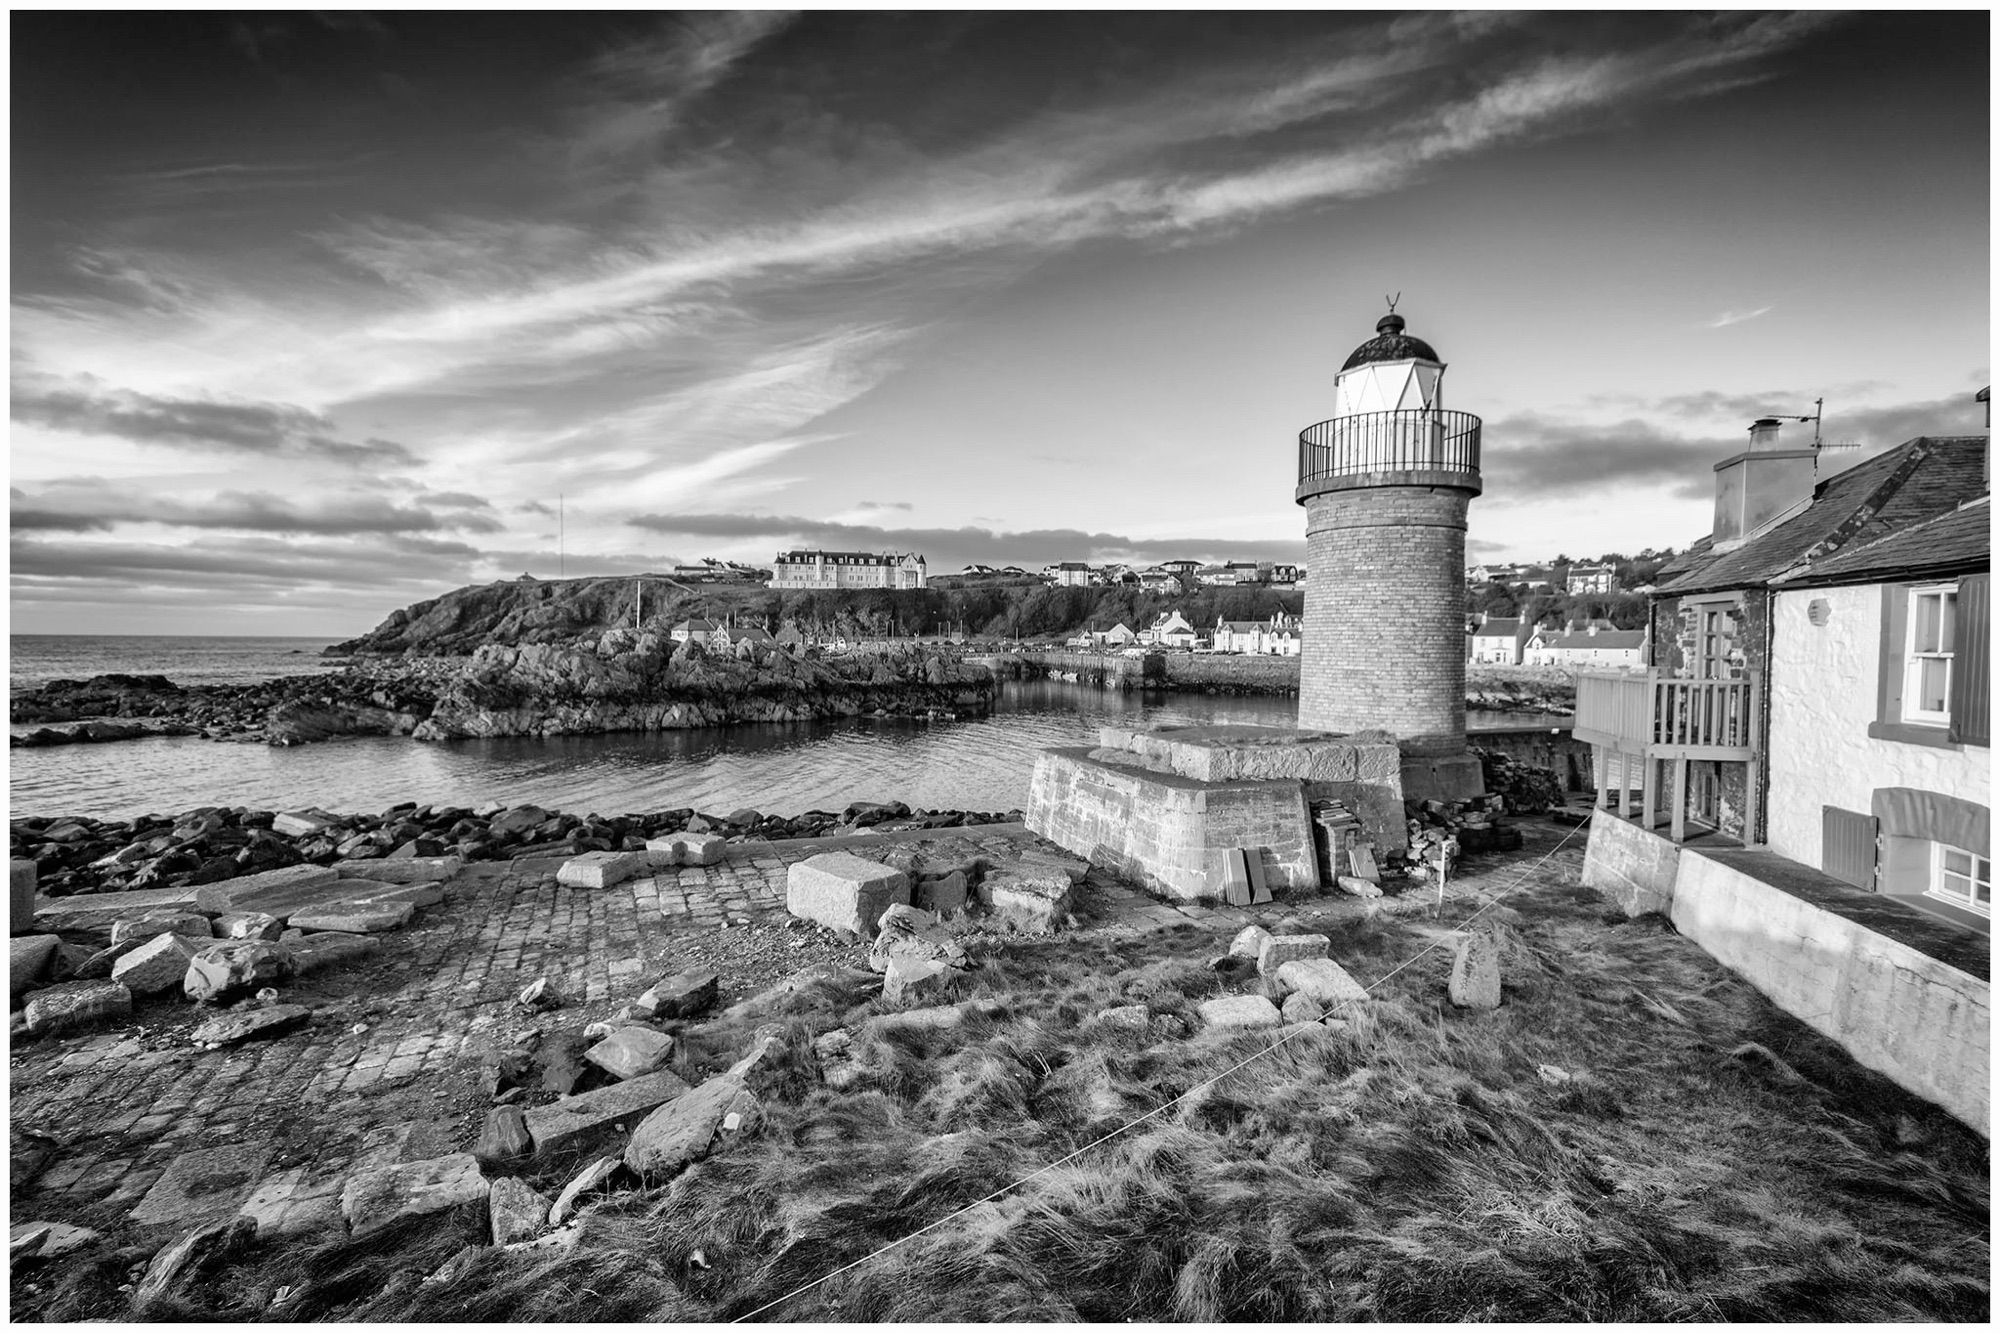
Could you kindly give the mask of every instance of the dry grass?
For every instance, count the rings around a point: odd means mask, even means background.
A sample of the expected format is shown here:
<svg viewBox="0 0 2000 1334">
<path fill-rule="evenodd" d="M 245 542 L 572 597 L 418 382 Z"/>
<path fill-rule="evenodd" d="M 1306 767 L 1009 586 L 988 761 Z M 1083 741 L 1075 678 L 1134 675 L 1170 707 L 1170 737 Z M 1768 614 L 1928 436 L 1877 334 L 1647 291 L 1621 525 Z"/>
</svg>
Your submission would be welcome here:
<svg viewBox="0 0 2000 1334">
<path fill-rule="evenodd" d="M 1006 1001 L 1010 1014 L 950 1032 L 856 1039 L 865 1073 L 839 1094 L 823 1088 L 811 1069 L 811 1034 L 858 1016 L 827 990 L 791 997 L 789 1061 L 771 1088 L 764 1134 L 658 1188 L 627 1192 L 591 1213 L 586 1244 L 565 1257 L 484 1250 L 465 1222 L 366 1243 L 258 1256 L 202 1292 L 219 1295 L 178 1314 L 218 1319 L 724 1319 L 746 1314 L 967 1206 L 962 1215 L 783 1302 L 761 1320 L 1985 1320 L 1989 1311 L 1986 1143 L 1854 1063 L 1654 920 L 1612 921 L 1589 892 L 1552 885 L 1516 900 L 1522 920 L 1505 933 L 1507 1003 L 1496 1013 L 1458 1013 L 1442 999 L 1450 953 L 1440 950 L 1391 980 L 1351 1031 L 1308 1031 L 1239 1073 L 1205 1082 L 1268 1042 L 1268 1035 L 1155 1042 L 1093 1028 L 1090 1015 L 1122 1002 L 1182 1016 L 1222 986 L 1201 961 L 1223 942 L 1196 929 L 1119 942 L 1074 939 L 1016 946 L 977 971 L 971 990 Z M 1392 923 L 1347 929 L 1333 953 L 1363 981 L 1381 976 L 1421 947 L 1416 931 Z M 974 1203 L 1183 1092 L 1185 1102 L 997 1199 Z M 263 1297 L 282 1283 L 296 1290 L 275 1310 Z"/>
</svg>

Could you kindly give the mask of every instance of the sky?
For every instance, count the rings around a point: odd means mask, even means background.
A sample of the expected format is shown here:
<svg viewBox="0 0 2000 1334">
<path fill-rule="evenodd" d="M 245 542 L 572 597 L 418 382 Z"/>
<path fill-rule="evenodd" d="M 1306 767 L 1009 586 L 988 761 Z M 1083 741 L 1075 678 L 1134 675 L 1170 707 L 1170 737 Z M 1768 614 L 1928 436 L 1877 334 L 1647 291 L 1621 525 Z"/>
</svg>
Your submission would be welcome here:
<svg viewBox="0 0 2000 1334">
<path fill-rule="evenodd" d="M 933 575 L 976 563 L 1302 558 L 1305 517 L 1292 500 L 1298 431 L 1332 414 L 1334 375 L 1392 298 L 1446 363 L 1445 405 L 1484 418 L 1484 495 L 1471 505 L 1468 559 L 1499 561 L 1683 546 L 1710 526 L 1714 463 L 1741 448 L 1756 415 L 1824 413 L 1837 467 L 1917 435 L 1979 432 L 1989 367 L 1989 16 L 1985 13 L 838 13 L 501 13 L 12 13 L 11 628 L 18 633 L 360 634 L 399 606 L 492 579 L 653 571 L 706 556 L 764 563 L 789 546 L 922 552 Z"/>
</svg>

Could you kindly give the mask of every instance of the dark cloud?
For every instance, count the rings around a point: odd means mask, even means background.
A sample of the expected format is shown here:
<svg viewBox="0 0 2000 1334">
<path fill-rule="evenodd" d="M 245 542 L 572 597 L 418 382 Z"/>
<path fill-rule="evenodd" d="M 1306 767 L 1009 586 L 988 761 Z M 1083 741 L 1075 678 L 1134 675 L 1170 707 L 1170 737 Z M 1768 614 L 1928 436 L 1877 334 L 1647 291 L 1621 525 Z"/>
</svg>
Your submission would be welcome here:
<svg viewBox="0 0 2000 1334">
<path fill-rule="evenodd" d="M 101 390 L 97 386 L 69 387 L 32 379 L 14 384 L 11 406 L 12 419 L 65 432 L 110 435 L 138 443 L 279 457 L 319 458 L 352 464 L 414 464 L 415 457 L 398 443 L 372 438 L 359 443 L 334 437 L 335 425 L 325 416 L 294 405 L 171 398 L 121 390 Z"/>
<path fill-rule="evenodd" d="M 190 528 L 324 535 L 371 534 L 410 534 L 449 531 L 485 533 L 501 530 L 496 519 L 469 513 L 442 515 L 429 509 L 404 508 L 377 496 L 345 496 L 304 507 L 274 493 L 224 492 L 207 499 L 192 501 L 138 494 L 107 486 L 86 491 L 68 488 L 46 492 L 10 514 L 15 530 L 87 531 L 108 529 L 112 524 L 150 522 Z"/>
<path fill-rule="evenodd" d="M 944 573 L 970 563 L 1038 565 L 1063 560 L 1155 562 L 1174 558 L 1297 561 L 1304 558 L 1304 540 L 1249 541 L 1208 538 L 1169 539 L 1132 537 L 1072 529 L 1048 529 L 1007 532 L 984 528 L 900 528 L 824 522 L 793 516 L 712 513 L 638 516 L 628 522 L 647 530 L 696 538 L 772 538 L 775 545 L 887 551 L 913 551 L 923 554 L 931 570 Z"/>
<path fill-rule="evenodd" d="M 212 589 L 296 589 L 302 586 L 389 589 L 420 581 L 452 587 L 468 582 L 479 552 L 468 544 L 431 539 L 369 536 L 327 541 L 288 541 L 265 537 L 217 539 L 184 546 L 156 543 L 44 540 L 15 535 L 10 542 L 11 569 L 17 595 L 27 586 L 78 587 L 105 581 L 128 583 L 136 588 L 163 585 Z M 398 604 L 391 595 L 383 597 L 384 612 Z"/>
<path fill-rule="evenodd" d="M 413 499 L 419 503 L 448 508 L 492 510 L 491 504 L 483 498 L 466 493 L 456 492 L 434 492 L 424 491 L 416 494 Z"/>
<path fill-rule="evenodd" d="M 538 501 L 527 501 L 514 506 L 514 512 L 550 516 L 556 513 L 556 509 Z"/>
<path fill-rule="evenodd" d="M 1658 485 L 1673 499 L 1703 499 L 1713 495 L 1713 466 L 1747 447 L 1749 423 L 1779 406 L 1795 405 L 1800 397 L 1786 393 L 1735 395 L 1708 392 L 1663 397 L 1651 403 L 1645 415 L 1607 424 L 1532 413 L 1492 420 L 1485 425 L 1482 463 L 1488 497 L 1526 500 L 1579 495 L 1610 485 Z M 1826 443 L 1853 441 L 1860 448 L 1829 453 L 1822 468 L 1834 472 L 1916 436 L 1975 433 L 1983 429 L 1983 407 L 1964 394 L 1928 401 L 1843 411 L 1825 417 L 1821 432 Z M 1692 417 L 1706 425 L 1719 417 L 1740 419 L 1743 429 L 1730 435 L 1674 433 L 1674 428 Z M 1811 424 L 1785 423 L 1783 441 L 1804 446 L 1812 441 Z"/>
</svg>

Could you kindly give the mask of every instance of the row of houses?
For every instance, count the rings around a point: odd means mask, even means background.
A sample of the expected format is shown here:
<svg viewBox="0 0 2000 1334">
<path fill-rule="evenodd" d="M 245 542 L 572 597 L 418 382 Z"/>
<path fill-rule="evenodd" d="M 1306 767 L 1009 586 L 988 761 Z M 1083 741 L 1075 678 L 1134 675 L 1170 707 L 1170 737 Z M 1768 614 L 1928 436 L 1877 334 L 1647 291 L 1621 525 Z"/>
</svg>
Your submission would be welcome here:
<svg viewBox="0 0 2000 1334">
<path fill-rule="evenodd" d="M 872 553 L 812 549 L 778 552 L 767 588 L 789 590 L 871 589 L 922 589 L 929 583 L 925 557 L 916 553 Z"/>
<path fill-rule="evenodd" d="M 1577 564 L 1561 567 L 1534 565 L 1496 565 L 1477 564 L 1466 567 L 1467 585 L 1481 585 L 1494 582 L 1531 592 L 1553 592 L 1559 589 L 1571 595 L 1607 595 L 1618 590 L 1618 568 L 1610 564 Z"/>
<path fill-rule="evenodd" d="M 1232 621 L 1219 618 L 1215 626 L 1205 632 L 1196 628 L 1176 610 L 1164 613 L 1143 630 L 1135 631 L 1122 622 L 1106 631 L 1090 630 L 1069 640 L 1068 647 L 1103 652 L 1150 647 L 1179 650 L 1285 656 L 1298 656 L 1301 640 L 1300 617 L 1281 612 L 1264 621 Z"/>
<path fill-rule="evenodd" d="M 1199 586 L 1257 586 L 1285 589 L 1296 588 L 1304 578 L 1304 569 L 1300 565 L 1274 562 L 1232 562 L 1206 565 L 1194 560 L 1174 560 L 1143 568 L 1117 564 L 1096 567 L 1084 562 L 1060 562 L 1043 567 L 1042 579 L 1053 587 L 1089 587 L 1124 584 L 1155 592 L 1184 592 Z"/>
<path fill-rule="evenodd" d="M 1647 661 L 1648 635 L 1646 630 L 1620 630 L 1608 621 L 1596 618 L 1580 626 L 1574 623 L 1536 627 L 1523 618 L 1480 617 L 1468 630 L 1468 662 L 1510 665 L 1625 668 L 1639 668 Z"/>
</svg>

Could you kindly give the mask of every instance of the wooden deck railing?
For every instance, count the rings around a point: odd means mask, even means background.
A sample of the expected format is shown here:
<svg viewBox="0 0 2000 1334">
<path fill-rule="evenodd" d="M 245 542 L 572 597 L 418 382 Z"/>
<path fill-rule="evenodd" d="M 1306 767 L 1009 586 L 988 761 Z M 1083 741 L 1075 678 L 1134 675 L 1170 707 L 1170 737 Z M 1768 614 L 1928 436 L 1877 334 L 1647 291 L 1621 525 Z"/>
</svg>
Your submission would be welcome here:
<svg viewBox="0 0 2000 1334">
<path fill-rule="evenodd" d="M 1578 673 L 1575 738 L 1630 754 L 1649 754 L 1659 757 L 1748 758 L 1755 744 L 1756 677 L 1736 680 L 1703 680 L 1676 678 L 1651 671 L 1618 673 Z"/>
</svg>

